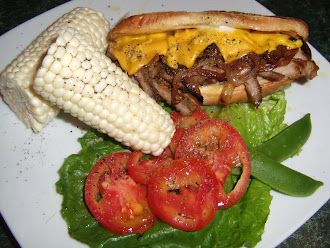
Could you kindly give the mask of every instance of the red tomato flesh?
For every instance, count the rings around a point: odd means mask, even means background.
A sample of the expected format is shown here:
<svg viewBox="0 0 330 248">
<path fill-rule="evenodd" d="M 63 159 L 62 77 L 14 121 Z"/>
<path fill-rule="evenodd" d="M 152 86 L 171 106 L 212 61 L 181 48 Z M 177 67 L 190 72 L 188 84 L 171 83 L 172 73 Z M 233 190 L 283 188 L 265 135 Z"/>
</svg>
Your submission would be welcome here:
<svg viewBox="0 0 330 248">
<path fill-rule="evenodd" d="M 153 174 L 148 185 L 148 198 L 149 204 L 154 213 L 163 221 L 176 228 L 187 231 L 194 231 L 199 230 L 207 226 L 213 219 L 217 211 L 219 189 L 219 185 L 215 176 L 211 169 L 201 160 L 194 158 L 175 160 L 168 166 L 162 167 Z"/>
<path fill-rule="evenodd" d="M 171 114 L 171 117 L 176 127 L 176 128 L 180 128 L 187 129 L 192 126 L 201 121 L 206 119 L 210 119 L 209 115 L 207 114 L 205 109 L 203 108 L 199 108 L 190 116 L 184 116 L 182 115 L 178 112 L 173 111 Z"/>
<path fill-rule="evenodd" d="M 205 109 L 203 108 L 199 108 L 190 116 L 184 116 L 179 113 L 174 111 L 171 113 L 171 117 L 176 127 L 176 130 L 169 145 L 169 147 L 173 154 L 175 154 L 176 147 L 184 133 L 188 129 L 192 126 L 203 120 L 210 119 L 209 115 L 207 114 Z"/>
<path fill-rule="evenodd" d="M 145 154 L 139 151 L 134 151 L 131 155 L 127 165 L 127 169 L 129 174 L 132 178 L 135 181 L 141 184 L 148 184 L 152 173 L 160 167 L 165 165 L 171 163 L 172 159 L 167 157 L 164 158 L 151 156 L 150 159 L 145 160 L 142 158 L 146 155 Z"/>
<path fill-rule="evenodd" d="M 130 177 L 126 170 L 126 165 L 131 154 L 127 152 L 117 152 L 110 155 L 100 160 L 93 168 L 86 179 L 85 186 L 85 200 L 88 207 L 92 214 L 101 225 L 111 231 L 118 234 L 141 233 L 152 227 L 157 218 L 152 212 L 148 204 L 147 197 L 147 190 L 146 186 L 138 184 Z"/>
<path fill-rule="evenodd" d="M 250 176 L 251 169 L 251 165 L 247 148 L 243 140 L 238 131 L 225 121 L 220 119 L 209 119 L 198 123 L 187 130 L 178 143 L 175 154 L 175 159 L 194 157 L 201 159 L 211 166 L 212 169 L 217 177 L 220 186 L 219 203 L 219 208 L 227 208 L 232 206 L 237 203 L 244 194 L 247 187 Z M 226 194 L 223 189 L 226 178 L 229 176 L 232 168 L 241 166 L 243 170 L 242 174 L 235 187 L 230 193 Z"/>
</svg>

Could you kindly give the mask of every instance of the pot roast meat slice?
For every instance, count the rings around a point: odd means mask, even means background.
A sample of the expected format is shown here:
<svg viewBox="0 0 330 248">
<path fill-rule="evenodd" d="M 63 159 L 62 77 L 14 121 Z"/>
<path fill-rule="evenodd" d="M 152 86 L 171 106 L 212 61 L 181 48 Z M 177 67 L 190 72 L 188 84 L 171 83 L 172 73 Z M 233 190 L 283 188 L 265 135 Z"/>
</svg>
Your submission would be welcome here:
<svg viewBox="0 0 330 248">
<path fill-rule="evenodd" d="M 308 59 L 308 55 L 305 55 L 304 52 L 300 51 L 299 52 L 295 54 L 295 55 L 287 65 L 281 66 L 276 67 L 273 71 L 277 73 L 283 74 L 285 77 L 285 79 L 293 79 L 291 80 L 297 79 L 302 77 L 306 77 L 308 79 L 312 79 L 317 76 L 317 72 L 319 68 L 315 63 L 315 62 Z"/>
<path fill-rule="evenodd" d="M 162 100 L 156 89 L 154 88 L 150 82 L 151 79 L 148 74 L 148 69 L 147 67 L 143 67 L 133 75 L 133 77 L 137 82 L 140 87 L 151 97 L 157 101 L 161 101 Z"/>
<path fill-rule="evenodd" d="M 276 49 L 270 52 L 266 52 L 260 55 L 260 62 L 258 66 L 258 72 L 267 72 L 271 71 L 275 68 L 277 67 L 284 66 L 290 63 L 290 62 L 298 51 L 300 50 L 298 49 L 293 49 L 289 50 L 286 46 L 278 45 Z"/>
<path fill-rule="evenodd" d="M 187 91 L 195 97 L 198 101 L 203 102 L 203 98 L 200 91 L 199 86 L 204 85 L 209 83 L 206 82 L 213 80 L 222 82 L 225 78 L 225 72 L 217 69 L 213 69 L 209 67 L 211 69 L 201 69 L 196 67 L 192 67 L 194 68 L 179 70 L 175 75 L 173 79 L 172 86 L 172 92 L 171 96 L 173 106 L 179 102 L 177 95 L 179 89 L 183 89 Z"/>
<path fill-rule="evenodd" d="M 178 90 L 177 93 L 178 103 L 172 104 L 172 98 L 171 96 L 172 92 L 172 85 L 173 78 L 171 70 L 166 69 L 166 65 L 161 62 L 161 58 L 157 54 L 148 65 L 144 66 L 132 76 L 138 83 L 141 88 L 149 95 L 157 101 L 164 101 L 168 103 L 173 105 L 182 115 L 191 115 L 198 108 L 200 104 L 192 95 L 188 93 L 182 92 Z"/>
<path fill-rule="evenodd" d="M 178 92 L 177 96 L 179 101 L 173 105 L 176 109 L 180 113 L 185 116 L 189 116 L 193 114 L 198 108 L 200 104 L 191 94 L 187 93 L 182 93 L 182 92 L 178 90 Z M 171 92 L 172 87 L 170 83 L 162 79 L 158 80 L 151 80 L 151 82 L 153 86 L 161 97 L 169 104 L 172 104 L 172 96 L 171 98 L 172 90 Z"/>
<path fill-rule="evenodd" d="M 271 71 L 260 71 L 262 72 L 257 72 L 257 76 L 261 77 L 269 81 L 281 81 L 283 80 L 285 76 L 282 74 L 277 72 Z"/>
<path fill-rule="evenodd" d="M 231 93 L 233 92 L 233 88 L 243 84 L 254 105 L 257 107 L 259 106 L 262 100 L 262 96 L 261 87 L 257 79 L 257 75 L 258 67 L 260 63 L 260 55 L 253 52 L 250 52 L 242 57 L 231 62 L 227 64 L 226 71 L 227 81 L 226 90 L 223 91 L 222 98 L 225 104 L 229 104 L 230 102 Z"/>
</svg>

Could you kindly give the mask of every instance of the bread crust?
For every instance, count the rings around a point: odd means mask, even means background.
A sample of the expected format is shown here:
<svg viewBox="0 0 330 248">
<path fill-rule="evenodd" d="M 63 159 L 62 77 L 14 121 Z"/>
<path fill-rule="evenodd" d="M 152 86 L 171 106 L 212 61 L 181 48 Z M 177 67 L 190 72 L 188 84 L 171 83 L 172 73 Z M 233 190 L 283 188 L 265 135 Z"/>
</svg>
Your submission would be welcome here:
<svg viewBox="0 0 330 248">
<path fill-rule="evenodd" d="M 203 97 L 203 105 L 216 105 L 223 104 L 221 101 L 221 94 L 223 89 L 223 85 L 217 84 L 210 84 L 212 85 L 200 86 L 199 88 Z M 286 80 L 282 81 L 275 81 L 273 82 L 269 81 L 265 81 L 260 84 L 262 91 L 262 97 L 264 97 L 274 93 L 277 91 L 282 89 L 292 83 L 292 80 Z M 231 96 L 231 100 L 230 100 L 229 104 L 234 103 L 248 102 L 250 99 L 245 89 L 244 85 L 240 85 L 235 88 Z"/>
<path fill-rule="evenodd" d="M 123 36 L 149 34 L 152 33 L 165 32 L 188 28 L 197 28 L 204 27 L 217 28 L 221 26 L 227 26 L 235 28 L 248 29 L 257 31 L 274 32 L 286 33 L 296 38 L 300 37 L 305 41 L 307 41 L 309 32 L 307 24 L 303 21 L 298 19 L 286 17 L 273 16 L 269 16 L 253 14 L 237 12 L 215 11 L 193 12 L 177 11 L 172 11 L 170 12 L 157 12 L 131 16 L 120 21 L 109 33 L 107 38 L 109 42 L 113 41 Z"/>
</svg>

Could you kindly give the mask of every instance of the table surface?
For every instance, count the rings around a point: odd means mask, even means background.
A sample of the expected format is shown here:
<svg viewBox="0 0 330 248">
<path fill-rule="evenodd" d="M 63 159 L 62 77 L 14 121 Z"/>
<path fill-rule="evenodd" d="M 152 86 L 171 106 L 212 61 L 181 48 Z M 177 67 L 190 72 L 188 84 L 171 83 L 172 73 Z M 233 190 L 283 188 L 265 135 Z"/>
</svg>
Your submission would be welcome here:
<svg viewBox="0 0 330 248">
<path fill-rule="evenodd" d="M 298 18 L 304 20 L 308 25 L 310 30 L 309 41 L 329 62 L 330 54 L 329 37 L 330 29 L 329 31 L 328 0 L 290 0 L 279 0 L 275 1 L 269 0 L 257 0 L 263 5 L 277 15 Z M 328 201 L 317 213 L 298 230 L 277 247 L 280 248 L 305 247 L 312 248 L 326 248 L 330 247 L 330 238 L 329 234 L 330 220 L 330 202 Z M 22 23 L 46 11 L 63 3 L 67 2 L 67 0 L 14 0 L 10 1 L 6 0 L 0 0 L 0 35 Z M 15 240 L 0 214 L 0 247 L 5 248 L 18 248 L 19 246 Z"/>
</svg>

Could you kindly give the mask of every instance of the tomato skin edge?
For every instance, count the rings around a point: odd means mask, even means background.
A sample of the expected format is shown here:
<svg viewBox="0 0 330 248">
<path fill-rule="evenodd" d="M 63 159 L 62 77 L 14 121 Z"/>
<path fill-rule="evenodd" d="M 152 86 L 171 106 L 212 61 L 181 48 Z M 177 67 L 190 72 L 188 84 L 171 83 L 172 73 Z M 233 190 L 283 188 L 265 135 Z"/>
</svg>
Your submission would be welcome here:
<svg viewBox="0 0 330 248">
<path fill-rule="evenodd" d="M 248 186 L 251 173 L 251 163 L 249 154 L 246 149 L 240 155 L 241 160 L 243 160 L 242 163 L 242 173 L 233 190 L 227 194 L 225 194 L 224 189 L 220 187 L 220 199 L 222 195 L 226 196 L 224 198 L 219 200 L 219 204 L 218 205 L 219 209 L 225 209 L 233 206 L 234 205 L 243 197 Z"/>
<path fill-rule="evenodd" d="M 87 177 L 85 183 L 84 196 L 87 207 L 99 224 L 110 231 L 119 234 L 142 233 L 152 227 L 157 218 L 151 211 L 146 198 L 147 192 L 146 186 L 138 184 L 129 176 L 124 167 L 119 169 L 115 166 L 122 165 L 126 165 L 130 155 L 128 152 L 118 152 L 109 155 L 96 163 Z M 117 174 L 113 174 L 112 170 L 116 172 Z"/>
<path fill-rule="evenodd" d="M 158 168 L 162 166 L 165 166 L 172 161 L 172 158 L 167 156 L 166 153 L 164 157 L 160 156 L 151 156 L 149 159 L 145 160 L 142 158 L 147 154 L 145 154 L 140 151 L 135 151 L 133 152 L 132 152 L 127 164 L 127 169 L 128 173 L 133 179 L 136 182 L 144 185 L 148 185 L 151 176 L 154 171 Z"/>
<path fill-rule="evenodd" d="M 207 226 L 212 221 L 216 214 L 218 207 L 219 185 L 213 172 L 206 163 L 201 160 L 193 158 L 173 160 L 173 163 L 167 167 L 160 168 L 152 177 L 150 184 L 148 186 L 148 198 L 149 204 L 154 213 L 163 221 L 175 228 L 186 231 L 197 231 Z M 194 190 L 195 181 L 199 186 L 197 191 Z M 171 193 L 170 191 L 175 189 L 180 193 Z"/>
</svg>

